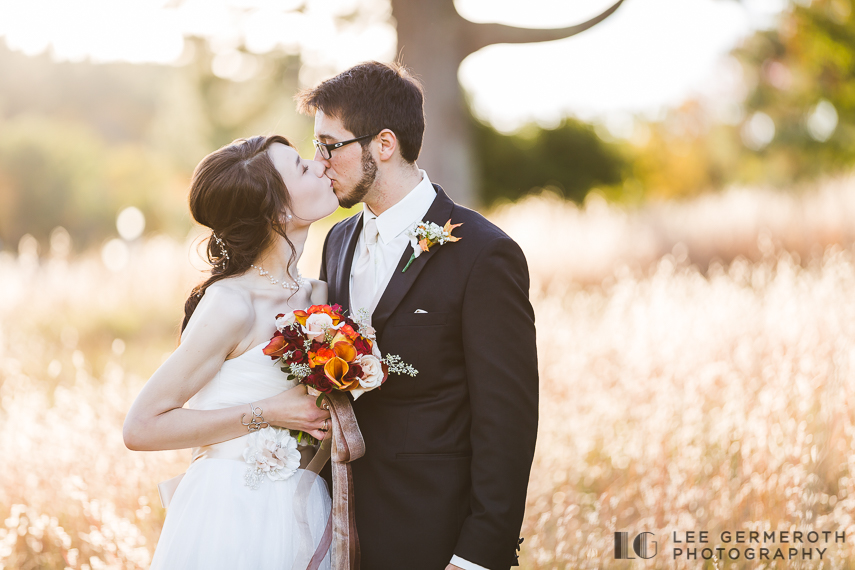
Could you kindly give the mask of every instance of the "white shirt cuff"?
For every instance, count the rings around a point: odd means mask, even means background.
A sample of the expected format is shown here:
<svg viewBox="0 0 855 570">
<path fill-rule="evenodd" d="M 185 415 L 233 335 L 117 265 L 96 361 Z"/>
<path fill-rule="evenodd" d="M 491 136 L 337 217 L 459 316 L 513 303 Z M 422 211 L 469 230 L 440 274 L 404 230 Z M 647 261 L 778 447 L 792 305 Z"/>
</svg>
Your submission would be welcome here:
<svg viewBox="0 0 855 570">
<path fill-rule="evenodd" d="M 468 561 L 454 554 L 450 562 L 452 565 L 456 565 L 464 570 L 488 570 L 488 569 L 477 564 Z"/>
</svg>

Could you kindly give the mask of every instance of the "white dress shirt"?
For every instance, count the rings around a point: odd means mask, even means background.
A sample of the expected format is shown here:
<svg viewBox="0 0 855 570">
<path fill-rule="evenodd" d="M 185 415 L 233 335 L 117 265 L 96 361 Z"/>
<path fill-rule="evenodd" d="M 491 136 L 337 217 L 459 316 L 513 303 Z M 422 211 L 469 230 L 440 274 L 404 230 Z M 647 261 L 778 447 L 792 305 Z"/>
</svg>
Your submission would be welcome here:
<svg viewBox="0 0 855 570">
<path fill-rule="evenodd" d="M 373 252 L 373 261 L 375 269 L 375 295 L 370 307 L 364 307 L 369 313 L 373 312 L 405 250 L 410 248 L 410 239 L 406 232 L 423 219 L 436 197 L 436 193 L 425 171 L 420 170 L 423 179 L 404 198 L 378 216 L 373 213 L 367 205 L 363 203 L 363 223 L 355 251 L 363 251 L 365 240 L 364 230 L 367 219 L 375 219 L 379 236 Z M 351 308 L 354 315 L 359 308 L 355 306 L 353 298 L 351 298 Z M 353 266 L 350 277 L 350 290 L 353 291 Z"/>
<path fill-rule="evenodd" d="M 452 558 L 450 563 L 459 567 L 464 570 L 488 570 L 488 569 L 477 564 L 468 561 L 456 555 L 455 554 Z"/>
<path fill-rule="evenodd" d="M 369 219 L 374 218 L 378 231 L 378 238 L 372 254 L 375 271 L 374 281 L 377 285 L 371 306 L 366 308 L 369 313 L 373 313 L 405 250 L 410 250 L 410 240 L 407 231 L 417 223 L 422 221 L 436 198 L 436 193 L 425 170 L 419 170 L 423 179 L 404 198 L 378 216 L 373 213 L 367 205 L 363 202 L 363 223 L 355 250 L 359 252 L 363 250 L 365 241 L 365 222 Z M 488 570 L 483 567 L 454 555 L 449 562 L 465 570 Z M 353 270 L 350 276 L 350 290 L 353 291 Z M 351 307 L 354 313 L 358 310 L 351 298 Z"/>
</svg>

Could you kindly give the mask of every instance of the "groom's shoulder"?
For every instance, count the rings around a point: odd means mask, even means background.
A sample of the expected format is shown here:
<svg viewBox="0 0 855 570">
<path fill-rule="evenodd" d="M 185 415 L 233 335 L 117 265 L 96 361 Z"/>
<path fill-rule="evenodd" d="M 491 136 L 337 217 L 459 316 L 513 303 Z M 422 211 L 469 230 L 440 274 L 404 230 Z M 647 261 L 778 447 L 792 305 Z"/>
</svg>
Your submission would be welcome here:
<svg viewBox="0 0 855 570">
<path fill-rule="evenodd" d="M 347 231 L 357 224 L 362 212 L 360 211 L 334 224 L 327 233 L 327 241 L 333 238 L 339 238 L 344 235 Z"/>
<path fill-rule="evenodd" d="M 462 224 L 453 230 L 453 235 L 468 240 L 470 248 L 481 250 L 484 246 L 497 242 L 517 245 L 515 241 L 504 231 L 477 211 L 455 203 L 452 211 L 451 224 Z"/>
<path fill-rule="evenodd" d="M 453 235 L 461 238 L 460 243 L 466 246 L 459 249 L 460 254 L 464 256 L 473 267 L 481 260 L 502 260 L 501 263 L 509 263 L 518 267 L 527 268 L 528 264 L 525 254 L 519 244 L 497 225 L 478 212 L 464 206 L 454 203 L 451 220 L 452 224 L 463 224 L 453 230 Z"/>
</svg>

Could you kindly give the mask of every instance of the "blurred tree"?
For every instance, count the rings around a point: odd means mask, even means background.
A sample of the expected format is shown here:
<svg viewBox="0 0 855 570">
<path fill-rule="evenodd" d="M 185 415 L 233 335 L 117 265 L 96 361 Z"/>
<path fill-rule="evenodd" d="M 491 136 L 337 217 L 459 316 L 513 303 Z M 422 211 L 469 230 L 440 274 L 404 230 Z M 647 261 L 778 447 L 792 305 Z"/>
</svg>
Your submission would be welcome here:
<svg viewBox="0 0 855 570">
<path fill-rule="evenodd" d="M 299 57 L 275 50 L 263 55 L 253 54 L 237 47 L 227 55 L 234 58 L 231 78 L 219 76 L 214 71 L 214 59 L 218 56 L 212 52 L 208 41 L 197 37 L 188 37 L 187 48 L 193 55 L 189 62 L 160 93 L 161 102 L 150 132 L 152 145 L 162 149 L 174 157 L 182 168 L 190 171 L 204 155 L 238 138 L 261 134 L 283 134 L 306 152 L 313 153 L 310 139 L 312 124 L 306 117 L 296 114 L 292 97 L 298 88 Z"/>
<path fill-rule="evenodd" d="M 779 184 L 788 184 L 794 179 L 810 178 L 855 164 L 855 24 L 853 20 L 851 0 L 798 0 L 785 11 L 775 29 L 756 33 L 734 52 L 742 63 L 746 78 L 751 88 L 745 102 L 746 116 L 740 132 L 743 141 L 754 156 L 760 158 L 764 166 L 757 168 L 757 158 L 747 158 L 739 173 L 742 179 L 759 179 Z"/>
<path fill-rule="evenodd" d="M 170 83 L 178 68 L 154 65 L 132 65 L 124 63 L 95 64 L 88 62 L 54 62 L 48 54 L 28 56 L 11 51 L 0 41 L 0 117 L 12 118 L 22 114 L 47 116 L 88 125 L 105 140 L 111 142 L 139 141 L 145 134 L 158 106 L 158 86 Z"/>
<path fill-rule="evenodd" d="M 277 132 L 291 137 L 308 135 L 311 130 L 311 121 L 294 112 L 293 94 L 298 88 L 299 57 L 275 51 L 261 56 L 237 48 L 234 52 L 241 61 L 240 66 L 251 69 L 238 81 L 221 77 L 212 72 L 212 63 L 214 56 L 207 43 L 197 38 L 193 38 L 197 55 L 194 59 L 191 76 L 194 81 L 206 122 L 210 127 L 210 138 L 214 149 L 238 138 L 256 134 Z M 290 133 L 288 128 L 281 128 L 284 119 L 293 127 L 299 122 L 300 133 Z"/>
<path fill-rule="evenodd" d="M 577 34 L 595 25 L 613 13 L 624 0 L 619 0 L 604 13 L 582 24 L 558 29 L 529 29 L 496 24 L 476 24 L 465 19 L 456 11 L 453 0 L 416 1 L 412 0 L 391 0 L 393 16 L 397 24 L 398 48 L 402 60 L 419 75 L 426 88 L 425 110 L 427 121 L 423 152 L 418 163 L 430 173 L 432 179 L 443 186 L 456 201 L 472 206 L 477 205 L 479 200 L 475 192 L 478 185 L 475 175 L 475 158 L 472 148 L 471 124 L 457 76 L 460 63 L 470 54 L 489 45 L 499 43 L 529 43 L 557 40 Z"/>
<path fill-rule="evenodd" d="M 235 82 L 214 75 L 208 43 L 190 38 L 189 47 L 197 55 L 182 66 L 53 62 L 47 55 L 27 57 L 0 46 L 0 68 L 10 71 L 0 75 L 0 248 L 14 249 L 22 235 L 28 232 L 43 241 L 57 224 L 66 227 L 78 245 L 86 246 L 115 233 L 115 217 L 120 209 L 132 205 L 141 209 L 147 218 L 147 230 L 184 234 L 190 226 L 186 210 L 186 190 L 192 168 L 207 153 L 236 138 L 261 133 L 281 132 L 309 153 L 311 122 L 295 113 L 291 96 L 297 90 L 297 58 L 276 52 L 264 56 L 242 55 L 253 71 Z"/>
<path fill-rule="evenodd" d="M 46 55 L 31 57 L 12 52 L 0 46 L 0 132 L 0 248 L 15 249 L 21 236 L 28 232 L 44 243 L 53 228 L 61 224 L 71 233 L 76 244 L 85 246 L 116 233 L 115 220 L 119 209 L 132 205 L 139 207 L 146 215 L 148 229 L 155 231 L 186 231 L 187 223 L 183 215 L 183 187 L 186 182 L 165 157 L 144 143 L 146 134 L 158 110 L 158 86 L 170 83 L 169 78 L 180 72 L 177 68 L 149 65 L 110 64 L 98 65 L 86 62 L 54 62 Z"/>
<path fill-rule="evenodd" d="M 477 152 L 477 170 L 482 200 L 489 204 L 502 200 L 515 200 L 534 189 L 550 186 L 565 197 L 581 203 L 591 188 L 620 186 L 628 165 L 619 145 L 606 143 L 598 137 L 591 125 L 572 119 L 566 119 L 555 129 L 543 129 L 532 124 L 513 135 L 505 135 L 484 124 L 476 123 L 474 141 Z"/>
<path fill-rule="evenodd" d="M 731 184 L 768 184 L 782 188 L 792 188 L 794 183 L 852 167 L 855 162 L 855 28 L 851 0 L 798 0 L 791 3 L 781 15 L 773 29 L 757 31 L 731 53 L 741 64 L 748 93 L 742 104 L 743 117 L 734 124 L 714 122 L 703 100 L 689 100 L 677 108 L 669 110 L 662 121 L 641 124 L 647 135 L 627 149 L 629 165 L 623 193 L 613 193 L 609 197 L 632 195 L 633 188 L 648 198 L 665 199 L 691 196 Z"/>
<path fill-rule="evenodd" d="M 179 206 L 183 201 L 183 188 L 177 184 L 168 165 L 145 149 L 133 144 L 108 144 L 89 126 L 75 122 L 50 119 L 33 115 L 20 115 L 4 122 L 0 134 L 0 211 L 0 240 L 13 249 L 22 235 L 28 232 L 44 243 L 53 228 L 63 225 L 84 247 L 115 232 L 116 213 L 124 207 L 134 205 L 142 209 L 148 219 L 148 227 L 155 231 L 167 231 L 186 226 Z"/>
<path fill-rule="evenodd" d="M 626 148 L 629 166 L 623 188 L 627 194 L 643 194 L 645 198 L 661 199 L 684 198 L 719 188 L 732 180 L 738 166 L 742 150 L 737 130 L 732 125 L 713 123 L 707 109 L 699 101 L 689 100 L 677 108 L 671 109 L 660 122 L 637 122 L 634 134 Z"/>
</svg>

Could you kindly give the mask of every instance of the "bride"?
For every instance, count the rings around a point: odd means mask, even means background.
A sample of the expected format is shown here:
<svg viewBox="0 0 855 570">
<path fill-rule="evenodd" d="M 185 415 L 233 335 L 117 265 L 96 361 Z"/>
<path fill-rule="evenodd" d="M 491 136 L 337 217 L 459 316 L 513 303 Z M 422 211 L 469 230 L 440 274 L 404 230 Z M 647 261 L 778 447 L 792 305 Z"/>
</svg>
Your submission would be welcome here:
<svg viewBox="0 0 855 570">
<path fill-rule="evenodd" d="M 303 278 L 296 269 L 311 223 L 332 214 L 339 204 L 321 163 L 302 159 L 286 139 L 278 135 L 238 140 L 205 157 L 194 171 L 189 199 L 193 219 L 212 230 L 207 253 L 213 267 L 210 278 L 195 288 L 187 301 L 180 345 L 152 376 L 131 407 L 124 425 L 124 442 L 130 450 L 147 451 L 192 448 L 192 463 L 174 493 L 151 568 L 182 569 L 303 569 L 319 541 L 328 519 L 331 501 L 325 483 L 318 477 L 305 493 L 296 493 L 302 470 L 297 443 L 287 430 L 302 431 L 322 440 L 331 414 L 318 407 L 303 385 L 296 386 L 262 350 L 275 331 L 275 315 L 326 302 L 326 283 Z M 329 553 L 320 567 L 329 569 Z"/>
</svg>

